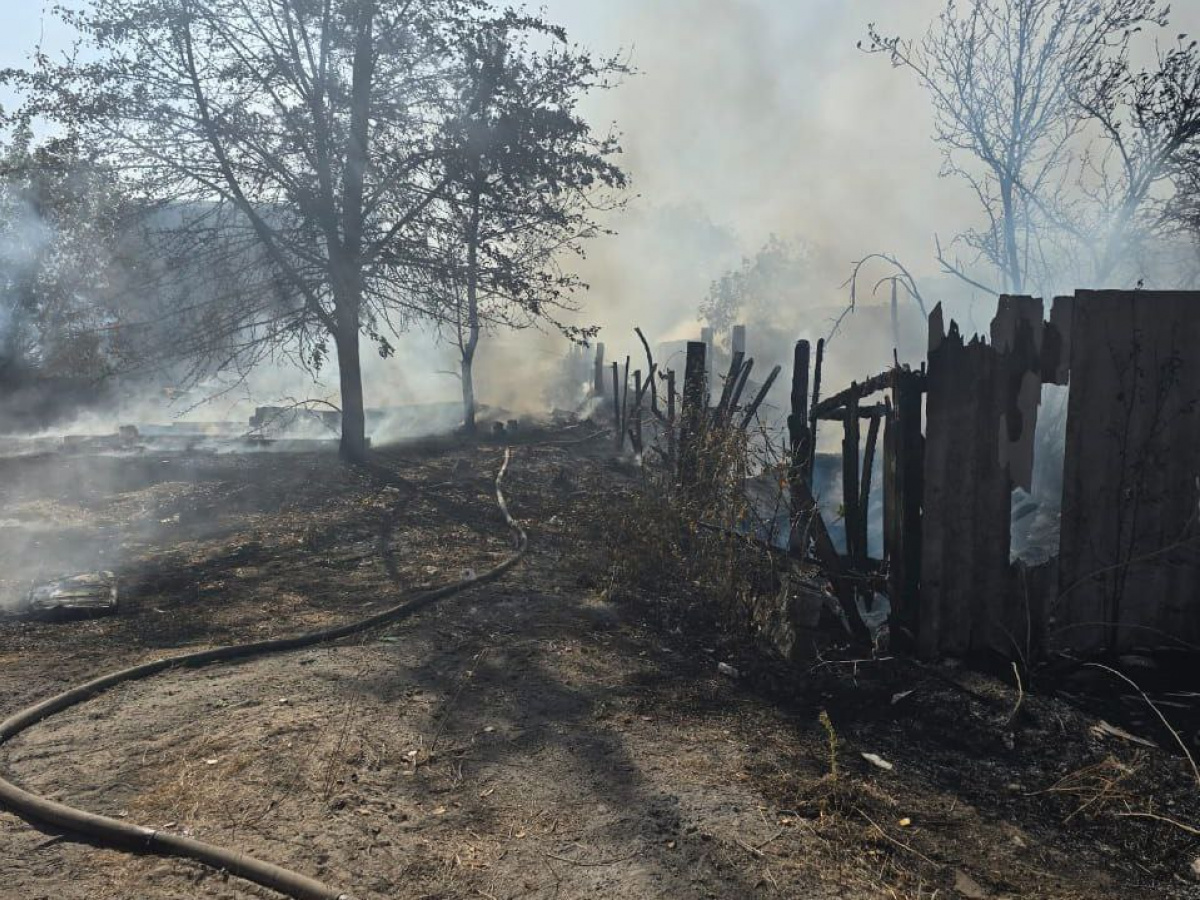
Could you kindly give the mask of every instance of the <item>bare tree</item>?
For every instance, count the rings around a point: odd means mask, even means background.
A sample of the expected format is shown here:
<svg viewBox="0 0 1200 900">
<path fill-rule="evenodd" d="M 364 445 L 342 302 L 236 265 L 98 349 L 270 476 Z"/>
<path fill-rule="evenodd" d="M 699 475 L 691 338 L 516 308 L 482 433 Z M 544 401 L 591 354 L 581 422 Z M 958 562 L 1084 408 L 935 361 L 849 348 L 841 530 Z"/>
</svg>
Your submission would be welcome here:
<svg viewBox="0 0 1200 900">
<path fill-rule="evenodd" d="M 1020 293 L 1048 281 L 1058 258 L 1078 248 L 1058 246 L 1066 233 L 1054 226 L 1069 219 L 1065 197 L 1072 180 L 1072 149 L 1086 124 L 1079 99 L 1095 95 L 1092 84 L 1098 72 L 1109 73 L 1127 58 L 1130 37 L 1146 24 L 1165 25 L 1167 8 L 1157 0 L 975 0 L 962 4 L 951 0 L 919 43 L 884 35 L 871 24 L 864 50 L 888 55 L 895 66 L 911 70 L 930 94 L 935 114 L 935 138 L 944 151 L 944 172 L 965 179 L 976 196 L 986 220 L 984 226 L 959 235 L 946 249 L 960 243 L 971 255 L 965 263 L 949 256 L 938 242 L 938 259 L 945 271 L 980 289 L 990 287 L 967 269 L 980 260 L 994 268 L 1005 291 Z M 1113 90 L 1103 96 L 1113 100 L 1120 92 Z"/>
</svg>

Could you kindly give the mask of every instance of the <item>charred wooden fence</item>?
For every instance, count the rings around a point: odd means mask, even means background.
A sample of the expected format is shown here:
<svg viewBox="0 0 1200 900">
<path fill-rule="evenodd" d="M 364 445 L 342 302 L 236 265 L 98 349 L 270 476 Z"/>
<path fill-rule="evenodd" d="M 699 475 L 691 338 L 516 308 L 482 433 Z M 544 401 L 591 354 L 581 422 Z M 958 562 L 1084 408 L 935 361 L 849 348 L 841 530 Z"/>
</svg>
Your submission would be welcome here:
<svg viewBox="0 0 1200 900">
<path fill-rule="evenodd" d="M 897 365 L 824 399 L 820 396 L 824 342 L 795 344 L 788 424 L 788 475 L 791 553 L 816 556 L 826 570 L 850 627 L 863 639 L 868 633 L 859 613 L 883 593 L 890 603 L 891 631 L 928 657 L 982 655 L 1029 659 L 1047 651 L 1116 652 L 1154 644 L 1200 645 L 1200 292 L 1082 291 L 1054 300 L 1048 320 L 1041 298 L 1002 296 L 988 336 L 965 337 L 939 306 L 930 314 L 927 362 L 918 370 Z M 643 451 L 643 421 L 651 422 L 667 444 L 654 447 L 681 487 L 703 481 L 700 436 L 713 427 L 747 430 L 780 370 L 777 366 L 743 406 L 753 361 L 746 356 L 744 328 L 733 334 L 729 370 L 716 397 L 711 339 L 688 343 L 681 390 L 677 396 L 673 370 L 659 372 L 643 334 L 647 376 L 614 361 L 606 374 L 601 347 L 595 359 L 596 394 L 610 387 L 617 446 Z M 1061 466 L 1061 509 L 1058 545 L 1035 567 L 1012 559 L 1013 490 L 1032 488 L 1036 452 L 1053 449 L 1054 441 L 1035 441 L 1043 385 L 1068 386 Z M 837 546 L 813 496 L 817 440 L 830 427 L 839 428 L 844 551 Z M 882 554 L 872 558 L 868 538 L 874 471 L 881 469 Z M 660 379 L 666 391 L 663 405 L 657 394 Z"/>
<path fill-rule="evenodd" d="M 820 421 L 841 423 L 846 551 L 829 569 L 846 593 L 885 589 L 892 602 L 892 622 L 926 656 L 992 654 L 1014 659 L 1067 648 L 1084 653 L 1115 652 L 1155 644 L 1200 643 L 1200 293 L 1083 291 L 1054 301 L 1048 322 L 1040 298 L 1002 296 L 989 338 L 965 338 L 954 321 L 947 328 L 940 305 L 930 316 L 927 367 L 921 372 L 896 367 L 812 406 L 806 447 Z M 1013 489 L 1032 487 L 1038 407 L 1044 384 L 1069 385 L 1063 467 L 1059 548 L 1049 562 L 1031 568 L 1010 559 Z M 883 428 L 884 558 L 871 560 L 866 553 L 866 513 L 880 428 Z"/>
</svg>

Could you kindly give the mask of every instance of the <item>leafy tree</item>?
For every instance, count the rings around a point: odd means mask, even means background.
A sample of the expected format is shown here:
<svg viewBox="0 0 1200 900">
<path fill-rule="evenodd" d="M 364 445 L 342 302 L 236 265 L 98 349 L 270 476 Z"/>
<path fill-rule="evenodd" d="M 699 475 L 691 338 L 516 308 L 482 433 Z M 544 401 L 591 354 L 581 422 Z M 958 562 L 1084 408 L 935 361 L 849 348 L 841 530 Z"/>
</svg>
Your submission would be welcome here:
<svg viewBox="0 0 1200 900">
<path fill-rule="evenodd" d="M 18 128 L 0 162 L 0 379 L 9 380 L 31 374 L 95 378 L 106 374 L 112 363 L 102 334 L 110 321 L 111 290 L 119 278 L 117 247 L 125 209 L 106 173 L 81 154 L 76 136 L 60 137 L 34 147 L 29 129 Z"/>
<path fill-rule="evenodd" d="M 567 43 L 565 33 L 542 19 L 509 13 L 492 20 L 472 23 L 458 34 L 455 45 L 463 64 L 451 81 L 454 91 L 441 139 L 439 176 L 447 187 L 434 205 L 436 226 L 430 230 L 431 256 L 429 291 L 433 316 L 459 354 L 465 430 L 474 431 L 476 414 L 474 360 L 484 329 L 549 326 L 576 340 L 587 340 L 597 329 L 566 324 L 562 313 L 574 311 L 573 294 L 585 285 L 558 265 L 562 254 L 582 254 L 584 242 L 602 232 L 596 214 L 621 206 L 627 176 L 612 159 L 621 151 L 615 134 L 596 134 L 578 110 L 579 99 L 591 90 L 607 88 L 628 69 L 617 59 L 599 59 Z"/>
<path fill-rule="evenodd" d="M 65 16 L 88 43 L 87 60 L 56 64 L 43 57 L 34 72 L 8 75 L 35 98 L 26 115 L 50 115 L 79 131 L 139 201 L 170 204 L 183 211 L 163 246 L 176 249 L 170 267 L 177 283 L 203 283 L 219 265 L 229 275 L 246 274 L 249 289 L 202 294 L 189 314 L 215 328 L 208 365 L 215 370 L 286 352 L 317 368 L 336 350 L 340 384 L 343 458 L 360 461 L 366 450 L 360 338 L 365 333 L 385 356 L 392 352 L 388 337 L 416 307 L 407 252 L 421 217 L 446 186 L 435 173 L 433 150 L 453 57 L 452 32 L 484 6 L 479 0 L 97 0 Z"/>
<path fill-rule="evenodd" d="M 754 256 L 744 258 L 739 268 L 733 269 L 714 281 L 699 308 L 700 317 L 718 333 L 726 333 L 733 325 L 747 316 L 766 321 L 774 319 L 773 309 L 776 305 L 804 300 L 804 290 L 811 285 L 811 252 L 808 245 L 787 241 L 773 235 Z"/>
</svg>

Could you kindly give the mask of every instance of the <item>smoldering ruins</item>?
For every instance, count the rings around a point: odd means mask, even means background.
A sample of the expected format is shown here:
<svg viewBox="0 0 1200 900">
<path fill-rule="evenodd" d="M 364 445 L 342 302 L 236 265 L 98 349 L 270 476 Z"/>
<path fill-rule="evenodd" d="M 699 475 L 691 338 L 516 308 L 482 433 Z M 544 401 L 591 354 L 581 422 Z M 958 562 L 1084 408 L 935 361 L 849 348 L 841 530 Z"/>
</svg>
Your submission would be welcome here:
<svg viewBox="0 0 1200 900">
<path fill-rule="evenodd" d="M 775 0 L 589 4 L 567 0 L 515 11 L 481 0 L 411 4 L 381 0 L 80 0 L 42 18 L 17 8 L 0 95 L 0 897 L 227 898 L 1055 898 L 1194 897 L 1200 889 L 1200 59 L 1197 12 L 1149 0 L 989 0 L 804 5 Z"/>
</svg>

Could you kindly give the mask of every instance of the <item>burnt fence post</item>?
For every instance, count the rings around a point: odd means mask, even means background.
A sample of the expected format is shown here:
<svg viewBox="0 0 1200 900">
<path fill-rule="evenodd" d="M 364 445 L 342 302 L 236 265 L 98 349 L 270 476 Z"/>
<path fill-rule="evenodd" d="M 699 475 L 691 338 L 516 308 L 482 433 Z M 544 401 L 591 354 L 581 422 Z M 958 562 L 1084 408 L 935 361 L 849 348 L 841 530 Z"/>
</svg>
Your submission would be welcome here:
<svg viewBox="0 0 1200 900">
<path fill-rule="evenodd" d="M 691 486 L 696 482 L 699 447 L 707 411 L 705 402 L 707 345 L 703 342 L 688 342 L 686 356 L 679 441 L 680 481 L 683 486 Z"/>
</svg>

